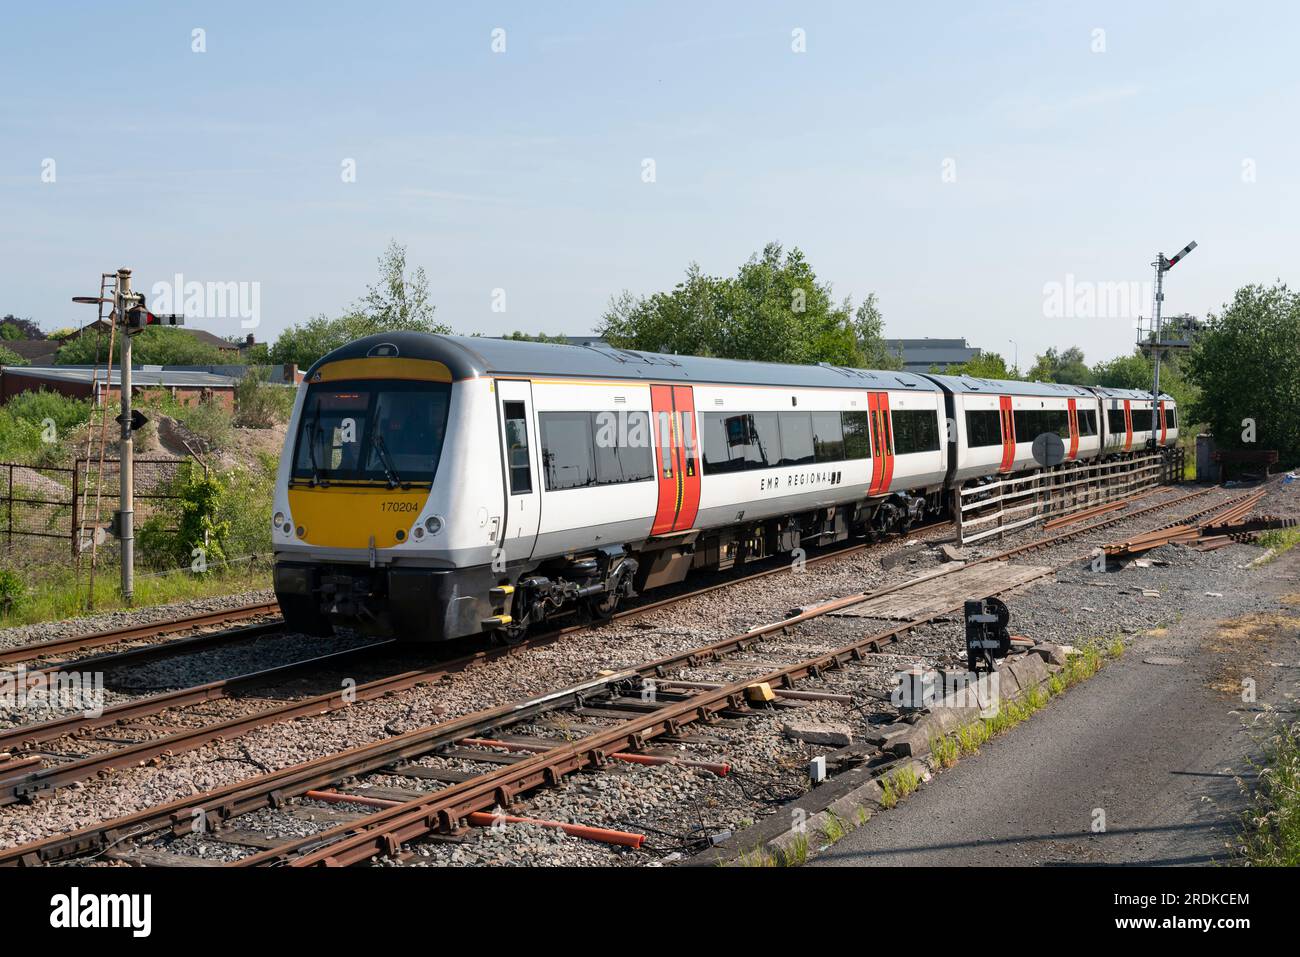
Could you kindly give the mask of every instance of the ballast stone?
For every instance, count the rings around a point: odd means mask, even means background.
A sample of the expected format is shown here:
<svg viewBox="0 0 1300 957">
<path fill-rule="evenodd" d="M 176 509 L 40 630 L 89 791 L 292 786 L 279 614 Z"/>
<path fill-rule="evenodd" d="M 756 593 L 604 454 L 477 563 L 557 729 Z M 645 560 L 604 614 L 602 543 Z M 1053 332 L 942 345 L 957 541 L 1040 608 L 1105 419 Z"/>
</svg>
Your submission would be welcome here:
<svg viewBox="0 0 1300 957">
<path fill-rule="evenodd" d="M 842 747 L 852 744 L 852 732 L 848 725 L 806 721 L 788 721 L 783 724 L 783 732 L 788 738 L 811 744 Z"/>
</svg>

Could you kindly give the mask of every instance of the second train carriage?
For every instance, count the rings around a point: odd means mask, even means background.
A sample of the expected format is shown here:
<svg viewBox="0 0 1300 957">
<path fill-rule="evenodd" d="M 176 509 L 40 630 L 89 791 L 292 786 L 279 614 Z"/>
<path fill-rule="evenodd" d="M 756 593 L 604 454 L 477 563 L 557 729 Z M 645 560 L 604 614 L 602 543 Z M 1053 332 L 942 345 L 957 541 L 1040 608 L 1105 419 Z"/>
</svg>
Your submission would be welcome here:
<svg viewBox="0 0 1300 957">
<path fill-rule="evenodd" d="M 782 365 L 491 339 L 395 333 L 366 337 L 329 354 L 311 368 L 298 395 L 277 480 L 273 537 L 276 595 L 291 626 L 318 633 L 339 622 L 413 641 L 455 638 L 490 630 L 511 639 L 546 617 L 580 607 L 602 616 L 635 591 L 681 581 L 693 568 L 724 568 L 807 545 L 834 543 L 866 530 L 900 529 L 947 508 L 949 488 L 979 476 L 1033 467 L 1031 432 L 1057 430 L 1077 458 L 1103 454 L 1105 401 L 1140 402 L 1135 396 L 1102 396 L 1098 390 L 834 367 Z"/>
</svg>

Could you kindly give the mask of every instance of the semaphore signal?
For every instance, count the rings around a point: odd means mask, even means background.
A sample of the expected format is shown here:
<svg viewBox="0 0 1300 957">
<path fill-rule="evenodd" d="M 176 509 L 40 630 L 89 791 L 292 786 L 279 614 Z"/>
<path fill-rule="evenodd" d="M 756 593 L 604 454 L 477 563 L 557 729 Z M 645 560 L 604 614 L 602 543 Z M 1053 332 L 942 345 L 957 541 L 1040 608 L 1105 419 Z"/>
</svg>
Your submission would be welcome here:
<svg viewBox="0 0 1300 957">
<path fill-rule="evenodd" d="M 1154 340 L 1153 344 L 1154 370 L 1152 397 L 1152 437 L 1150 441 L 1154 446 L 1159 430 L 1160 402 L 1160 372 L 1162 331 L 1161 315 L 1163 299 L 1163 275 L 1198 246 L 1196 241 L 1191 241 L 1171 258 L 1166 258 L 1162 252 L 1158 254 L 1156 262 L 1152 264 L 1156 272 L 1156 287 L 1154 307 Z"/>
</svg>

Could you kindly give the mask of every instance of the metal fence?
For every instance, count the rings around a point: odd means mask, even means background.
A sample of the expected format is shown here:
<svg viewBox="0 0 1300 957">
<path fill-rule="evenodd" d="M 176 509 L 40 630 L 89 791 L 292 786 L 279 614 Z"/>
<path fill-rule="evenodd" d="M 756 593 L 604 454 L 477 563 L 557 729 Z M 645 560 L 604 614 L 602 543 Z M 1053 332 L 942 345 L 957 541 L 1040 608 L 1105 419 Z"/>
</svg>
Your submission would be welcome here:
<svg viewBox="0 0 1300 957">
<path fill-rule="evenodd" d="M 1073 463 L 1014 477 L 1008 476 L 958 490 L 954 511 L 959 542 L 967 544 L 1121 499 L 1158 485 L 1182 482 L 1185 468 L 1184 449 L 1168 448 L 1126 459 Z"/>
<path fill-rule="evenodd" d="M 37 466 L 18 463 L 0 463 L 0 535 L 10 556 L 26 544 L 66 542 L 66 547 L 74 558 L 89 545 L 96 528 L 108 526 L 117 508 L 120 488 L 120 461 L 105 458 L 101 472 L 98 459 L 77 458 L 71 467 Z M 177 473 L 187 460 L 145 460 L 134 461 L 134 473 L 137 526 L 164 502 L 179 498 L 172 490 Z"/>
</svg>

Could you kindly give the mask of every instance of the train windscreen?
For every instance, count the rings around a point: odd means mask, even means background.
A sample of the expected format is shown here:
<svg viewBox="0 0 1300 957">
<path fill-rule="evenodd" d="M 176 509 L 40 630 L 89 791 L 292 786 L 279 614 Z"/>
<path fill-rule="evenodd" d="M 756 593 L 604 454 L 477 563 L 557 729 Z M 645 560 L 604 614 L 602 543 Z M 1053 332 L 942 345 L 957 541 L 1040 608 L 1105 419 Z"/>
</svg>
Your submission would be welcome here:
<svg viewBox="0 0 1300 957">
<path fill-rule="evenodd" d="M 292 478 L 315 483 L 343 482 L 386 483 L 391 486 L 432 483 L 437 471 L 444 440 L 450 397 L 450 384 L 418 381 L 359 380 L 311 384 L 305 399 L 296 438 Z"/>
</svg>

